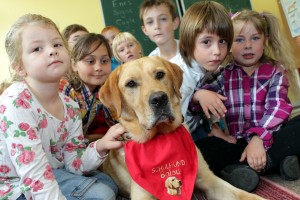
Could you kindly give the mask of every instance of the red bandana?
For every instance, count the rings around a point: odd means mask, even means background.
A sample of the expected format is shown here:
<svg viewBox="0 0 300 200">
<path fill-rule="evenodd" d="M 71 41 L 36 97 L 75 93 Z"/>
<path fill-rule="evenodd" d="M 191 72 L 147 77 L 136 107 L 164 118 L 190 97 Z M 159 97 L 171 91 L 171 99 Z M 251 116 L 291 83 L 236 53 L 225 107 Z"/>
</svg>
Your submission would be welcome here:
<svg viewBox="0 0 300 200">
<path fill-rule="evenodd" d="M 198 168 L 197 155 L 194 143 L 190 135 L 184 126 L 179 126 L 174 132 L 165 134 L 159 134 L 154 138 L 142 144 L 131 141 L 127 142 L 124 147 L 125 153 L 125 160 L 130 174 L 133 180 L 143 188 L 160 200 L 187 199 L 191 199 L 196 177 L 196 173 Z"/>
</svg>

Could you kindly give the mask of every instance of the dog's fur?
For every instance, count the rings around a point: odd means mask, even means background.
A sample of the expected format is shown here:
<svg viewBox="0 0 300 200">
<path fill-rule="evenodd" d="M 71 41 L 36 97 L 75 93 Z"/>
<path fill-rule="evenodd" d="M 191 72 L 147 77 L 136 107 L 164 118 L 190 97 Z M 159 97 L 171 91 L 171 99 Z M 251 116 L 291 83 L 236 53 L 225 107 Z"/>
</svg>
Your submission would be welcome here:
<svg viewBox="0 0 300 200">
<path fill-rule="evenodd" d="M 117 120 L 129 131 L 125 134 L 125 138 L 133 140 L 140 143 L 144 143 L 152 138 L 157 134 L 162 134 L 170 132 L 174 130 L 182 124 L 182 117 L 180 109 L 180 87 L 182 83 L 182 71 L 178 66 L 158 57 L 144 57 L 137 60 L 129 62 L 120 66 L 112 72 L 105 84 L 101 87 L 100 94 L 100 98 L 104 105 L 111 110 L 113 118 Z M 229 200 L 242 199 L 248 200 L 255 199 L 264 199 L 256 195 L 246 192 L 234 187 L 216 176 L 211 171 L 200 152 L 196 147 L 198 159 L 198 169 L 195 187 L 205 192 L 209 199 L 231 199 Z M 117 151 L 110 151 L 109 155 L 103 166 L 104 171 L 110 175 L 118 185 L 120 192 L 124 195 L 130 195 L 131 199 L 156 199 L 132 180 L 127 170 L 124 158 L 124 151 L 121 149 Z"/>
</svg>

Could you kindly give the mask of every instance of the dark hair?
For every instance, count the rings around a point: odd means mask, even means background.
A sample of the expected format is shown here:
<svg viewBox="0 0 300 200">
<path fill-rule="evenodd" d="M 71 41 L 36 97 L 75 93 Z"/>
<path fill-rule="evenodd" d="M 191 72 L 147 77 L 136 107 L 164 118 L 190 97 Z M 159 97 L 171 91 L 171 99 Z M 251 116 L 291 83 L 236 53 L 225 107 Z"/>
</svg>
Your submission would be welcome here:
<svg viewBox="0 0 300 200">
<path fill-rule="evenodd" d="M 216 2 L 212 1 L 202 1 L 193 4 L 186 12 L 183 17 L 181 21 L 180 28 L 180 53 L 186 63 L 190 66 L 193 58 L 193 54 L 195 47 L 195 40 L 198 34 L 205 30 L 210 33 L 216 34 L 220 37 L 225 39 L 228 45 L 228 51 L 230 50 L 233 40 L 234 33 L 233 30 L 233 26 L 230 18 L 229 13 L 224 6 Z"/>
<path fill-rule="evenodd" d="M 65 40 L 68 41 L 71 35 L 76 32 L 79 31 L 84 31 L 88 33 L 89 32 L 84 26 L 77 24 L 72 24 L 68 26 L 62 31 L 62 34 Z"/>
<path fill-rule="evenodd" d="M 71 52 L 71 56 L 72 64 L 73 64 L 83 59 L 88 55 L 89 55 L 99 48 L 102 44 L 104 44 L 107 50 L 108 54 L 111 59 L 112 55 L 109 43 L 103 35 L 94 33 L 89 33 L 85 35 L 81 36 L 74 46 Z M 74 72 L 71 66 L 66 76 L 67 79 L 74 89 L 77 91 L 81 90 L 82 84 L 81 80 L 78 74 Z M 93 48 L 91 47 L 95 44 L 98 44 Z"/>
</svg>

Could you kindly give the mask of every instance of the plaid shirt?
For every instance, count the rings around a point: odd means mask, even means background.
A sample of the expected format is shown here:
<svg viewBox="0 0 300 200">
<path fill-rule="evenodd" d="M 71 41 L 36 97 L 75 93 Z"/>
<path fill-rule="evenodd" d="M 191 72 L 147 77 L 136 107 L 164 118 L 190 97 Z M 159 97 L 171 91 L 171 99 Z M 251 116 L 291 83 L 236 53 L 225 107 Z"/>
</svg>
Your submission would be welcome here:
<svg viewBox="0 0 300 200">
<path fill-rule="evenodd" d="M 273 140 L 272 133 L 280 129 L 281 126 L 287 121 L 292 110 L 292 106 L 288 97 L 288 89 L 289 85 L 285 70 L 282 65 L 274 66 L 268 63 L 265 63 L 258 67 L 250 77 L 239 66 L 232 64 L 223 69 L 216 75 L 216 79 L 209 81 L 203 86 L 197 86 L 198 90 L 200 88 L 211 90 L 219 93 L 227 97 L 225 104 L 227 109 L 226 120 L 230 134 L 237 138 L 245 138 L 248 142 L 254 134 L 262 139 L 266 150 L 272 146 Z M 200 111 L 200 106 L 191 102 L 190 107 L 194 113 Z"/>
<path fill-rule="evenodd" d="M 80 108 L 83 128 L 84 134 L 86 134 L 88 129 L 90 125 L 96 117 L 98 115 L 104 115 L 100 118 L 104 118 L 105 121 L 108 126 L 108 127 L 113 125 L 117 123 L 117 122 L 113 120 L 109 111 L 101 102 L 98 94 L 99 88 L 95 88 L 95 92 L 91 92 L 84 84 L 80 91 L 75 91 L 73 87 L 71 86 L 67 80 L 63 79 L 60 82 L 60 84 L 59 91 L 68 96 L 78 103 Z M 102 129 L 106 131 L 107 128 Z"/>
</svg>

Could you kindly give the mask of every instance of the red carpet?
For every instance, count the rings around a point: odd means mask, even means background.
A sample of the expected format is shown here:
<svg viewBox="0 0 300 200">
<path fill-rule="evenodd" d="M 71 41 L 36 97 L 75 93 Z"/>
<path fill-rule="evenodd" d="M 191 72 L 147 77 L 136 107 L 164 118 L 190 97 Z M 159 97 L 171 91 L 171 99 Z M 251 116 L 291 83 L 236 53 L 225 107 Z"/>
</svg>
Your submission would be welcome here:
<svg viewBox="0 0 300 200">
<path fill-rule="evenodd" d="M 267 199 L 272 200 L 300 200 L 300 195 L 282 186 L 267 179 L 263 177 L 261 177 L 261 180 L 259 184 L 257 189 L 253 192 L 256 194 Z M 207 200 L 203 194 L 203 193 L 196 191 L 193 196 L 193 200 Z"/>
<path fill-rule="evenodd" d="M 291 190 L 284 187 L 266 178 L 262 177 L 258 188 L 253 192 L 267 199 L 274 200 L 300 200 L 300 195 Z"/>
<path fill-rule="evenodd" d="M 261 180 L 259 184 L 257 189 L 253 192 L 256 194 L 269 200 L 300 200 L 300 195 L 282 186 L 263 177 L 261 177 Z M 193 197 L 192 200 L 207 200 L 207 199 L 203 193 L 199 191 L 197 191 L 193 193 Z M 129 199 L 118 197 L 117 200 L 129 200 Z"/>
</svg>

